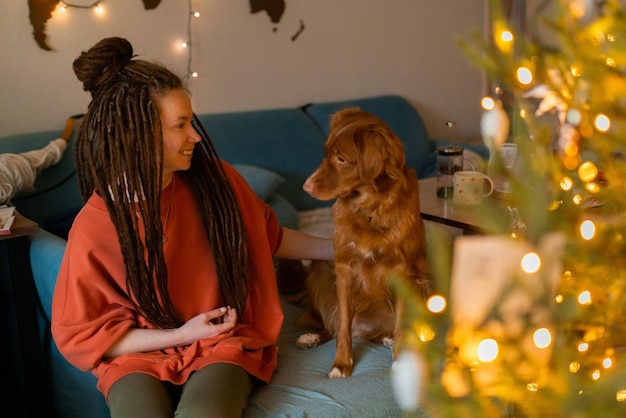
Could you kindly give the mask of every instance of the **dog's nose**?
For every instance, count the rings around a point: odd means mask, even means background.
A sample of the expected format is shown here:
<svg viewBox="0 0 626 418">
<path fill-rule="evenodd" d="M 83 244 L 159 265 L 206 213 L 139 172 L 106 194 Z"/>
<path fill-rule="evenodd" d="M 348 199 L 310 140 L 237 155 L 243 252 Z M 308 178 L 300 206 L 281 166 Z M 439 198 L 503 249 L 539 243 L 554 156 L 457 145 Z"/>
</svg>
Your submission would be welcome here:
<svg viewBox="0 0 626 418">
<path fill-rule="evenodd" d="M 314 187 L 310 184 L 308 180 L 303 184 L 303 190 L 309 194 L 310 194 L 314 191 Z"/>
</svg>

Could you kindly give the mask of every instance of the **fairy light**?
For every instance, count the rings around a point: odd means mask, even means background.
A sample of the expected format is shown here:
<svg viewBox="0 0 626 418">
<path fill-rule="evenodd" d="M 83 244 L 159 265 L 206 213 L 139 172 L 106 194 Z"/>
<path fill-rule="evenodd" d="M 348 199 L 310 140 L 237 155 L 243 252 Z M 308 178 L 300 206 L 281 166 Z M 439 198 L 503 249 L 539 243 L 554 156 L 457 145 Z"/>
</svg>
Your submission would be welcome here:
<svg viewBox="0 0 626 418">
<path fill-rule="evenodd" d="M 536 347 L 541 349 L 549 347 L 552 339 L 550 331 L 546 328 L 540 328 L 535 331 L 533 335 L 533 340 Z"/>
<path fill-rule="evenodd" d="M 104 0 L 98 0 L 88 5 L 84 5 L 76 4 L 65 1 L 61 2 L 60 6 L 60 10 L 64 12 L 68 11 L 72 8 L 81 9 L 91 9 L 93 8 L 96 13 L 101 14 L 105 11 L 101 5 Z"/>
<path fill-rule="evenodd" d="M 498 343 L 493 339 L 484 339 L 478 344 L 477 349 L 477 356 L 480 361 L 484 363 L 488 363 L 492 362 L 497 358 L 498 354 Z"/>
<path fill-rule="evenodd" d="M 192 70 L 192 62 L 193 64 L 192 55 L 192 25 L 193 19 L 200 18 L 200 13 L 192 9 L 192 0 L 188 0 L 188 10 L 187 33 L 187 40 L 181 44 L 182 48 L 187 50 L 188 57 L 187 64 L 187 75 L 193 78 L 197 78 L 199 75 L 198 71 Z"/>
<path fill-rule="evenodd" d="M 597 380 L 600 379 L 601 375 L 601 373 L 599 369 L 597 369 L 592 372 L 592 378 L 593 380 Z"/>
<path fill-rule="evenodd" d="M 519 67 L 516 73 L 518 81 L 522 84 L 527 85 L 533 82 L 533 77 L 532 73 L 530 69 L 526 67 Z"/>
<path fill-rule="evenodd" d="M 427 342 L 431 341 L 435 338 L 436 334 L 435 332 L 429 325 L 425 324 L 420 324 L 420 325 L 416 327 L 416 332 L 421 342 Z"/>
<path fill-rule="evenodd" d="M 494 99 L 488 96 L 486 96 L 482 98 L 481 103 L 481 107 L 485 110 L 490 110 L 494 109 L 495 105 L 495 103 Z"/>
<path fill-rule="evenodd" d="M 597 193 L 601 191 L 600 187 L 597 183 L 593 182 L 592 182 L 585 184 L 585 189 L 588 191 L 592 193 Z"/>
<path fill-rule="evenodd" d="M 618 402 L 622 402 L 626 401 L 626 389 L 624 389 L 616 392 L 616 399 Z"/>
<path fill-rule="evenodd" d="M 562 178 L 561 183 L 560 181 L 560 186 L 562 190 L 567 191 L 571 190 L 573 186 L 573 180 L 569 177 L 565 176 L 567 177 Z"/>
<path fill-rule="evenodd" d="M 595 235 L 595 224 L 590 220 L 586 220 L 581 224 L 580 229 L 580 233 L 582 238 L 586 240 L 591 240 Z"/>
<path fill-rule="evenodd" d="M 443 312 L 446 308 L 447 302 L 445 298 L 443 296 L 439 295 L 432 295 L 427 301 L 427 307 L 429 311 L 435 313 L 439 313 Z"/>
<path fill-rule="evenodd" d="M 576 373 L 580 370 L 581 364 L 578 362 L 574 361 L 569 364 L 569 370 L 572 374 Z"/>
<path fill-rule="evenodd" d="M 536 383 L 528 383 L 527 386 L 527 390 L 530 392 L 537 392 L 539 389 L 539 385 Z"/>
<path fill-rule="evenodd" d="M 584 305 L 590 305 L 592 302 L 591 295 L 589 291 L 584 291 L 579 294 L 578 299 L 579 304 Z"/>
<path fill-rule="evenodd" d="M 585 182 L 591 182 L 597 177 L 598 173 L 598 169 L 594 163 L 587 161 L 580 165 L 578 171 L 578 175 L 581 180 Z"/>
<path fill-rule="evenodd" d="M 612 359 L 609 357 L 608 357 L 604 359 L 602 363 L 604 368 L 607 369 L 611 368 L 613 364 Z"/>
<path fill-rule="evenodd" d="M 572 198 L 573 203 L 577 205 L 580 205 L 578 204 L 582 203 L 583 197 L 579 194 L 575 194 Z"/>
<path fill-rule="evenodd" d="M 508 30 L 503 30 L 505 31 L 502 31 L 500 36 L 503 41 L 507 43 L 509 43 L 513 42 L 514 38 L 512 33 Z"/>
<path fill-rule="evenodd" d="M 521 266 L 523 270 L 527 273 L 536 273 L 540 269 L 541 263 L 541 259 L 537 253 L 532 252 L 527 254 L 522 258 L 521 262 Z"/>
<path fill-rule="evenodd" d="M 595 128 L 602 132 L 605 132 L 609 130 L 611 123 L 609 117 L 603 114 L 598 114 L 594 121 Z"/>
<path fill-rule="evenodd" d="M 580 343 L 577 348 L 579 352 L 586 352 L 589 348 L 589 344 L 585 342 L 581 343 Z"/>
</svg>

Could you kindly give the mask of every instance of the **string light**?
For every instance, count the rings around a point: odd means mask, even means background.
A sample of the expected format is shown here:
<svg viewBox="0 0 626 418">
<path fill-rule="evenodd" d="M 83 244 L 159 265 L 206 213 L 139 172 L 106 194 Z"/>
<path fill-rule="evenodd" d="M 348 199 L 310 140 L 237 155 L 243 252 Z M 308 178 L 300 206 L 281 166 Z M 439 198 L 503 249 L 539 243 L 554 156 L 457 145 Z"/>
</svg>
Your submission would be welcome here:
<svg viewBox="0 0 626 418">
<path fill-rule="evenodd" d="M 71 8 L 84 9 L 94 9 L 96 13 L 101 14 L 104 10 L 100 4 L 105 0 L 99 0 L 87 5 L 82 5 L 71 3 L 65 1 L 61 2 L 60 9 L 61 11 L 65 12 L 67 11 Z"/>
<path fill-rule="evenodd" d="M 188 11 L 189 9 L 187 25 L 187 39 L 179 44 L 180 48 L 187 51 L 187 77 L 197 78 L 199 75 L 198 71 L 192 70 L 192 20 L 198 18 L 202 15 L 197 11 L 192 10 L 192 0 L 188 0 Z M 83 9 L 93 9 L 96 14 L 101 15 L 104 13 L 104 9 L 101 4 L 106 0 L 98 0 L 91 3 L 92 4 L 85 5 L 77 4 L 66 1 L 61 1 L 58 9 L 62 12 L 68 12 L 70 8 Z"/>
<path fill-rule="evenodd" d="M 188 0 L 188 10 L 187 33 L 187 41 L 182 43 L 181 46 L 186 49 L 188 54 L 187 67 L 187 77 L 197 78 L 199 75 L 198 71 L 192 70 L 192 23 L 193 19 L 200 17 L 200 13 L 196 11 L 192 10 L 192 0 Z"/>
</svg>

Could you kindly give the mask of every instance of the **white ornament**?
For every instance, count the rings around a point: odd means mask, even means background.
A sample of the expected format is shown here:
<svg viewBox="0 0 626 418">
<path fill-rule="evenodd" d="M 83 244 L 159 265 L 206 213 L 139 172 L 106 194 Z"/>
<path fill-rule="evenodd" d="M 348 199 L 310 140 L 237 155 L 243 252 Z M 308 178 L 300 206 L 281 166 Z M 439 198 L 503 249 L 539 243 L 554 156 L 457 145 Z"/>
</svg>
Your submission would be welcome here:
<svg viewBox="0 0 626 418">
<path fill-rule="evenodd" d="M 421 407 L 423 402 L 423 390 L 427 383 L 425 382 L 426 368 L 425 362 L 422 356 L 416 352 L 411 350 L 405 350 L 398 354 L 392 365 L 392 375 L 391 380 L 394 396 L 401 409 L 406 412 L 415 411 Z"/>
<path fill-rule="evenodd" d="M 499 146 L 505 142 L 509 135 L 509 119 L 507 113 L 502 109 L 502 105 L 498 102 L 493 108 L 484 112 L 481 118 L 481 135 L 486 146 L 491 149 Z"/>
</svg>

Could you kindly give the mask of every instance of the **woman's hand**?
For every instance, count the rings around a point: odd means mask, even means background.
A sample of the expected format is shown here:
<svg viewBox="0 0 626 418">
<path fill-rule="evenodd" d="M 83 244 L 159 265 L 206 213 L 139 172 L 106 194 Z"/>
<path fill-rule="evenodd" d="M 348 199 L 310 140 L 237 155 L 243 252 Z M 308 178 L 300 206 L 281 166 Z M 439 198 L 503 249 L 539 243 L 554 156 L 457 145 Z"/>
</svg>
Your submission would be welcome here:
<svg viewBox="0 0 626 418">
<path fill-rule="evenodd" d="M 131 328 L 114 344 L 105 353 L 104 357 L 114 357 L 130 353 L 147 352 L 191 344 L 200 339 L 213 337 L 229 332 L 235 327 L 238 315 L 235 309 L 230 307 L 223 307 L 202 313 L 192 318 L 180 327 L 175 329 L 153 329 Z"/>
<path fill-rule="evenodd" d="M 235 326 L 237 319 L 237 314 L 235 309 L 230 307 L 224 307 L 207 312 L 202 313 L 192 318 L 179 328 L 176 331 L 181 339 L 181 345 L 188 345 L 199 339 L 208 338 L 231 331 Z"/>
</svg>

